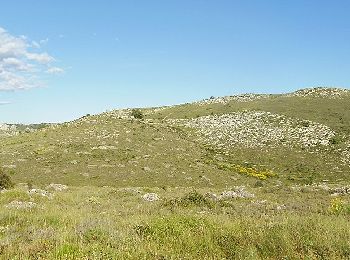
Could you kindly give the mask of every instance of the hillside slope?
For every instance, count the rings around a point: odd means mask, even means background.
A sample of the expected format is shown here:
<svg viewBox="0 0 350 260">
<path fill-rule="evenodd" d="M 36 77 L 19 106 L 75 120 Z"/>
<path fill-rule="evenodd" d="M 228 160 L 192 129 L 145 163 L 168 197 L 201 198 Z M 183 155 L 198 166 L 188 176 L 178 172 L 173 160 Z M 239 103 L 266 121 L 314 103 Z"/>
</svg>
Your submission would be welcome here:
<svg viewBox="0 0 350 260">
<path fill-rule="evenodd" d="M 7 171 L 11 172 L 16 182 L 29 182 L 37 184 L 46 184 L 54 182 L 76 185 L 143 186 L 225 186 L 254 183 L 258 180 L 309 183 L 320 181 L 340 182 L 349 180 L 350 142 L 350 91 L 342 89 L 318 88 L 297 91 L 289 94 L 262 95 L 250 94 L 219 98 L 213 98 L 194 103 L 161 108 L 141 109 L 145 117 L 142 121 L 131 117 L 131 110 L 116 110 L 98 115 L 85 117 L 68 123 L 47 127 L 32 133 L 22 133 L 16 136 L 1 138 L 0 162 Z"/>
</svg>

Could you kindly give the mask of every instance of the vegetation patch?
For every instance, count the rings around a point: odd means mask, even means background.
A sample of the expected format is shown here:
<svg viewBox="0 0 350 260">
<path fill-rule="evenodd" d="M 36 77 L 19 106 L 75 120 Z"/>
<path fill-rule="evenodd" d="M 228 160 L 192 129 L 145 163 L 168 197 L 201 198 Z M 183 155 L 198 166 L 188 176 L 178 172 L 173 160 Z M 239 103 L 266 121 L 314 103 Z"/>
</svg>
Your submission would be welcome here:
<svg viewBox="0 0 350 260">
<path fill-rule="evenodd" d="M 144 116 L 141 110 L 139 109 L 133 109 L 131 112 L 131 116 L 135 118 L 136 119 L 143 119 L 144 117 Z"/>
<path fill-rule="evenodd" d="M 271 170 L 259 170 L 256 168 L 252 166 L 245 166 L 237 164 L 226 162 L 219 161 L 215 160 L 207 160 L 206 163 L 215 165 L 220 169 L 232 171 L 248 176 L 260 179 L 261 180 L 265 180 L 268 178 L 277 176 L 277 173 L 276 173 Z"/>
<path fill-rule="evenodd" d="M 163 203 L 164 206 L 177 207 L 194 207 L 194 206 L 198 207 L 202 207 L 213 208 L 215 204 L 212 200 L 200 193 L 195 190 L 180 198 L 175 198 L 169 199 Z"/>
<path fill-rule="evenodd" d="M 12 181 L 10 176 L 5 173 L 4 172 L 0 167 L 0 190 L 4 189 L 8 189 L 13 187 L 14 185 Z"/>
<path fill-rule="evenodd" d="M 340 227 L 335 228 L 330 218 L 315 215 L 303 219 L 295 216 L 285 215 L 273 221 L 268 219 L 256 219 L 248 218 L 244 220 L 235 219 L 222 222 L 205 218 L 183 215 L 173 215 L 166 217 L 154 219 L 148 223 L 136 226 L 134 231 L 155 251 L 169 257 L 182 258 L 182 257 L 200 259 L 206 258 L 217 259 L 295 259 L 303 258 L 322 259 L 348 258 L 350 252 L 350 247 L 344 238 L 349 238 L 350 232 L 345 229 L 347 225 L 345 219 L 339 220 Z M 324 232 L 330 236 L 323 236 Z"/>
</svg>

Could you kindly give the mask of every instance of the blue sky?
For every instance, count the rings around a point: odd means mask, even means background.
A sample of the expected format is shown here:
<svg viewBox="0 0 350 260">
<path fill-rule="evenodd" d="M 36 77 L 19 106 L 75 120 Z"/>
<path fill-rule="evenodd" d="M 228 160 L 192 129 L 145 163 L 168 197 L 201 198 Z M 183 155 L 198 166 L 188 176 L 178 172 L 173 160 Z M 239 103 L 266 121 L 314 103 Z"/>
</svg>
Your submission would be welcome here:
<svg viewBox="0 0 350 260">
<path fill-rule="evenodd" d="M 14 78 L 0 77 L 0 122 L 57 122 L 70 120 L 88 113 L 97 113 L 114 108 L 152 106 L 179 103 L 215 96 L 219 96 L 245 92 L 266 92 L 275 93 L 286 92 L 301 88 L 317 86 L 337 86 L 346 88 L 350 86 L 350 1 L 295 0 L 291 1 L 177 0 L 124 0 L 75 1 L 61 0 L 11 0 L 0 3 L 0 27 L 3 31 L 3 38 L 26 43 L 25 49 L 13 58 L 8 54 L 1 56 L 2 41 L 0 36 L 0 73 L 2 58 L 7 57 L 8 74 Z M 20 66 L 14 62 L 19 59 L 34 70 L 16 71 Z"/>
</svg>

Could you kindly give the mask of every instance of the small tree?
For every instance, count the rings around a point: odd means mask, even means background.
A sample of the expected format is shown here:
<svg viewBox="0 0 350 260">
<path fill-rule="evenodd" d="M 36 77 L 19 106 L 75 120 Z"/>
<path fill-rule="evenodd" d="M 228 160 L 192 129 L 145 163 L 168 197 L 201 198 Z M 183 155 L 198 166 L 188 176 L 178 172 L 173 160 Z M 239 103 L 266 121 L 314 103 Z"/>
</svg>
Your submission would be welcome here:
<svg viewBox="0 0 350 260">
<path fill-rule="evenodd" d="M 131 117 L 132 116 L 136 119 L 143 119 L 144 116 L 141 110 L 139 109 L 133 109 L 131 113 Z"/>
<path fill-rule="evenodd" d="M 7 189 L 13 187 L 13 183 L 9 175 L 5 174 L 1 168 L 0 169 L 0 190 L 5 189 Z"/>
</svg>

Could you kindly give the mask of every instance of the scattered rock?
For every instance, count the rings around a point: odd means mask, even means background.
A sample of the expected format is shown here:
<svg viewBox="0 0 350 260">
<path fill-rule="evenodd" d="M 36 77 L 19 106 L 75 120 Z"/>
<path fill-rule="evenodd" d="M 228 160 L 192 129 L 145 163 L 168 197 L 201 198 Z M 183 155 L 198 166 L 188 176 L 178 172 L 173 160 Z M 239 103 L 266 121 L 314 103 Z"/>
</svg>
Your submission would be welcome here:
<svg viewBox="0 0 350 260">
<path fill-rule="evenodd" d="M 74 165 L 78 164 L 78 161 L 76 160 L 72 160 L 70 163 Z"/>
<path fill-rule="evenodd" d="M 155 193 L 147 193 L 142 196 L 143 200 L 150 202 L 156 201 L 159 200 L 159 196 Z"/>
<path fill-rule="evenodd" d="M 342 195 L 346 195 L 350 194 L 350 186 L 346 186 L 342 187 L 339 187 L 331 189 L 330 190 L 331 195 L 335 196 Z"/>
<path fill-rule="evenodd" d="M 335 132 L 330 127 L 311 121 L 307 121 L 307 126 L 305 126 L 305 120 L 302 121 L 298 119 L 286 117 L 286 116 L 263 111 L 242 111 L 229 114 L 204 116 L 191 119 L 168 119 L 168 123 L 176 125 L 182 125 L 186 127 L 197 129 L 197 133 L 200 140 L 206 143 L 217 147 L 222 150 L 227 151 L 237 146 L 242 146 L 248 148 L 278 147 L 281 146 L 292 147 L 297 146 L 310 149 L 320 146 L 328 146 L 331 139 L 335 136 Z"/>
<path fill-rule="evenodd" d="M 19 209 L 31 209 L 37 206 L 37 204 L 33 202 L 28 202 L 18 201 L 16 200 L 11 202 L 5 206 L 6 208 Z"/>
<path fill-rule="evenodd" d="M 92 150 L 98 150 L 96 149 L 103 150 L 113 150 L 117 148 L 115 146 L 111 146 L 101 145 L 102 146 L 92 147 Z"/>
<path fill-rule="evenodd" d="M 280 211 L 281 210 L 285 210 L 287 208 L 286 205 L 282 204 L 283 205 L 279 205 L 275 208 Z"/>
<path fill-rule="evenodd" d="M 267 201 L 268 200 L 255 200 L 257 201 L 252 201 L 251 203 L 256 206 L 261 206 L 266 205 Z"/>
<path fill-rule="evenodd" d="M 28 194 L 33 195 L 33 194 L 38 195 L 49 198 L 50 199 L 52 199 L 53 196 L 54 195 L 49 192 L 45 190 L 39 189 L 32 189 L 28 191 Z"/>
<path fill-rule="evenodd" d="M 14 169 L 18 166 L 14 165 L 4 165 L 1 167 L 10 169 Z"/>
<path fill-rule="evenodd" d="M 219 197 L 218 198 L 218 199 L 222 199 L 239 198 L 251 198 L 255 197 L 255 195 L 245 190 L 245 187 L 237 187 L 233 190 L 229 191 L 223 191 Z"/>
<path fill-rule="evenodd" d="M 195 104 L 202 106 L 202 105 L 215 104 L 225 104 L 232 101 L 239 102 L 248 102 L 260 99 L 267 98 L 272 95 L 266 94 L 253 94 L 247 93 L 249 94 L 243 94 L 231 96 L 219 97 L 213 97 L 196 102 Z"/>
<path fill-rule="evenodd" d="M 68 189 L 68 186 L 67 185 L 59 184 L 53 184 L 53 183 L 49 185 L 45 188 L 48 189 L 52 189 L 56 191 L 63 191 Z"/>
<path fill-rule="evenodd" d="M 315 88 L 307 88 L 295 91 L 295 92 L 285 95 L 286 97 L 290 96 L 307 97 L 330 98 L 328 99 L 340 99 L 345 97 L 345 96 L 350 94 L 350 91 L 346 89 L 337 88 L 317 87 Z"/>
</svg>

